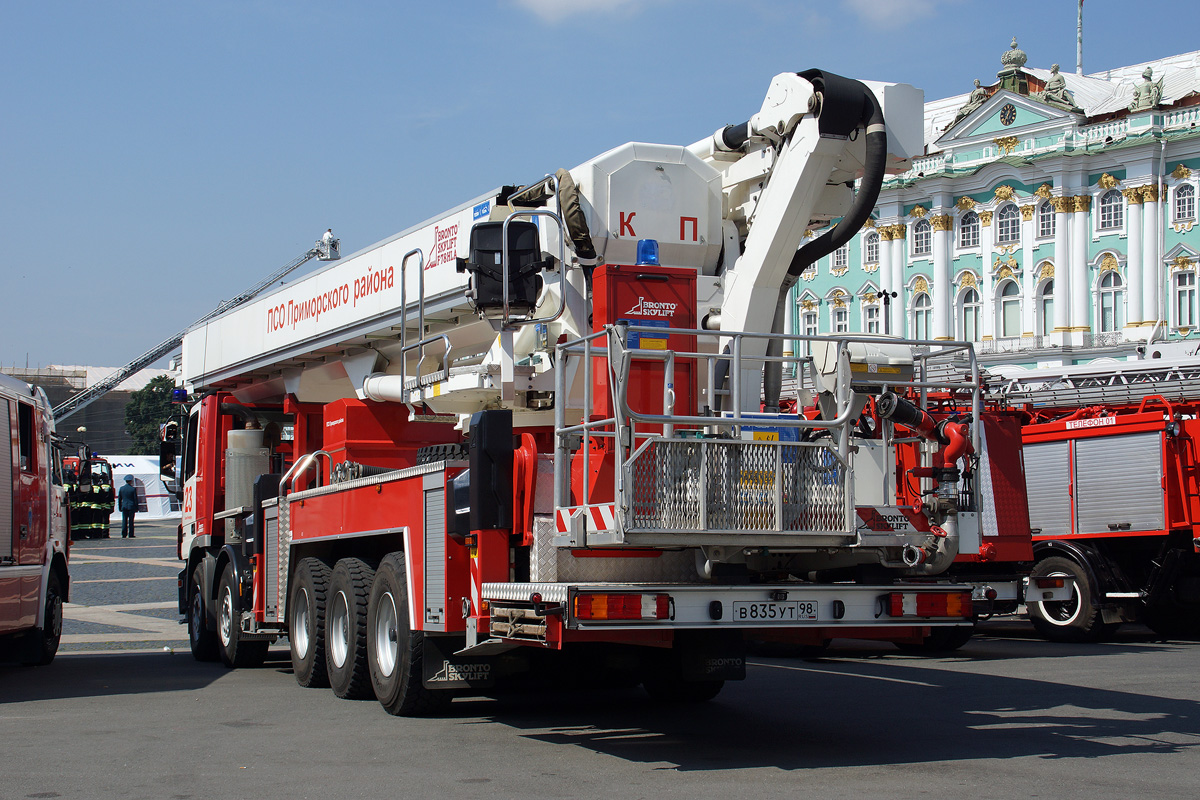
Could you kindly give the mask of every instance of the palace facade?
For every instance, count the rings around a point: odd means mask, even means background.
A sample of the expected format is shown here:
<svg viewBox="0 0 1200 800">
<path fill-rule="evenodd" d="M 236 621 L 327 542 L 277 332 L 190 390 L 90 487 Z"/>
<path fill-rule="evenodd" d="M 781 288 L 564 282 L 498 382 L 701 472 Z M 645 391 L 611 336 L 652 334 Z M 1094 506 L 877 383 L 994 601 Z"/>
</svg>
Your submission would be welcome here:
<svg viewBox="0 0 1200 800">
<path fill-rule="evenodd" d="M 1155 347 L 1175 355 L 1192 354 L 1200 344 L 1197 267 L 1200 256 L 1200 231 L 1196 231 L 1200 146 L 1200 51 L 1085 76 L 1029 67 L 1014 38 L 993 84 L 977 81 L 974 91 L 925 104 L 925 155 L 914 159 L 910 171 L 886 180 L 872 219 L 851 243 L 816 263 L 795 286 L 790 325 L 795 333 L 871 332 L 899 334 L 915 339 L 974 341 L 985 363 L 1029 366 L 1086 363 L 1099 357 L 1131 359 Z"/>
</svg>

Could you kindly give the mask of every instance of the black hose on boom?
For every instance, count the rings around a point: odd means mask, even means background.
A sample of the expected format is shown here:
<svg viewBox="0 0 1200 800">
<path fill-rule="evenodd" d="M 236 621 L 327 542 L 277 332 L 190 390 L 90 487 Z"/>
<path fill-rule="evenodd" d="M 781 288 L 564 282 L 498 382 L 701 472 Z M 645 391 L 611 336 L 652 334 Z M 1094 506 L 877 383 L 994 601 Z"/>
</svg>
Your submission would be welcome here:
<svg viewBox="0 0 1200 800">
<path fill-rule="evenodd" d="M 789 266 L 787 277 L 781 287 L 772 327 L 772 333 L 782 333 L 790 290 L 804 271 L 813 263 L 849 242 L 868 219 L 877 201 L 886 172 L 887 152 L 887 137 L 883 112 L 873 92 L 859 81 L 819 70 L 808 70 L 798 74 L 811 83 L 823 98 L 818 122 L 820 132 L 840 136 L 848 136 L 859 127 L 865 128 L 865 158 L 863 175 L 852 207 L 830 231 L 798 249 Z M 763 389 L 765 410 L 778 411 L 782 382 L 782 362 L 769 360 L 764 366 Z M 767 356 L 779 357 L 782 353 L 782 339 L 770 339 L 767 346 Z"/>
</svg>

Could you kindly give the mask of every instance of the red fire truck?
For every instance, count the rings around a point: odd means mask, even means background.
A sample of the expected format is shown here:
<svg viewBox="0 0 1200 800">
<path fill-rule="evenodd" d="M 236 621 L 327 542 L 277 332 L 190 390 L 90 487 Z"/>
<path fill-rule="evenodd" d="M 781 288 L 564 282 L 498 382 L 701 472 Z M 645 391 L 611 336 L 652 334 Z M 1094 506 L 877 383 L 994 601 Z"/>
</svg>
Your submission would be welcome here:
<svg viewBox="0 0 1200 800">
<path fill-rule="evenodd" d="M 867 219 L 884 176 L 921 149 L 921 93 L 900 84 L 865 84 L 818 71 L 777 75 L 756 115 L 687 147 L 631 143 L 525 187 L 502 187 L 189 331 L 183 341 L 183 381 L 196 398 L 183 438 L 180 600 L 195 657 L 240 666 L 261 662 L 272 639 L 287 636 L 296 677 L 303 686 L 330 685 L 340 697 L 375 695 L 390 713 L 419 714 L 515 673 L 549 666 L 584 681 L 623 673 L 661 699 L 707 699 L 745 673 L 744 639 L 880 635 L 923 643 L 935 630 L 968 626 L 975 613 L 971 586 L 940 577 L 960 553 L 988 563 L 1001 508 L 986 487 L 1019 444 L 1001 425 L 982 424 L 979 374 L 970 345 L 857 336 L 803 337 L 782 334 L 788 290 L 815 259 L 843 245 Z M 955 398 L 967 415 L 935 419 L 928 409 L 931 393 Z M 780 414 L 783 373 L 802 374 L 793 402 L 804 414 Z M 956 357 L 968 365 L 965 374 L 939 368 Z M 807 244 L 807 230 L 832 226 Z"/>
<path fill-rule="evenodd" d="M 0 374 L 0 439 L 9 445 L 0 448 L 0 560 L 0 658 L 14 659 L 31 664 L 48 664 L 57 653 L 62 627 L 62 608 L 69 592 L 67 513 L 61 477 L 61 459 L 53 441 L 54 424 L 50 406 L 42 390 Z"/>
<path fill-rule="evenodd" d="M 1009 376 L 1003 395 L 1010 405 L 1027 410 L 1027 423 L 1024 428 L 1025 475 L 1036 559 L 1035 576 L 1073 576 L 1076 590 L 1070 600 L 1029 604 L 1031 617 L 1042 635 L 1067 642 L 1102 638 L 1123 622 L 1141 621 L 1165 636 L 1194 636 L 1200 633 L 1200 466 L 1196 448 L 1200 437 L 1200 361 L 1193 357 L 1180 360 L 1144 360 L 1031 371 Z"/>
</svg>

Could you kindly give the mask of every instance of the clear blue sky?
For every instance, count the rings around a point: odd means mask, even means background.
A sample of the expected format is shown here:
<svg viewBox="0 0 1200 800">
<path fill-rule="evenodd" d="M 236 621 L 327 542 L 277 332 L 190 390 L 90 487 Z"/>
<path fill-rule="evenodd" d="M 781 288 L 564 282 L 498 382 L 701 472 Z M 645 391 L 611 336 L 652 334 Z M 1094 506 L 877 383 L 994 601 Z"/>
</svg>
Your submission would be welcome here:
<svg viewBox="0 0 1200 800">
<path fill-rule="evenodd" d="M 303 252 L 330 226 L 350 253 L 503 183 L 525 183 L 631 140 L 686 144 L 755 112 L 774 73 L 816 67 L 859 78 L 913 83 L 932 99 L 968 91 L 976 77 L 990 84 L 1013 34 L 1033 66 L 1075 65 L 1075 0 L 997 3 L 974 0 L 724 0 L 478 0 L 474 2 L 327 2 L 268 0 L 185 2 L 0 2 L 5 36 L 0 58 L 0 210 L 5 232 L 0 250 L 0 366 L 62 364 L 121 365 Z M 1195 0 L 1086 0 L 1084 66 L 1088 73 L 1197 49 Z"/>
</svg>

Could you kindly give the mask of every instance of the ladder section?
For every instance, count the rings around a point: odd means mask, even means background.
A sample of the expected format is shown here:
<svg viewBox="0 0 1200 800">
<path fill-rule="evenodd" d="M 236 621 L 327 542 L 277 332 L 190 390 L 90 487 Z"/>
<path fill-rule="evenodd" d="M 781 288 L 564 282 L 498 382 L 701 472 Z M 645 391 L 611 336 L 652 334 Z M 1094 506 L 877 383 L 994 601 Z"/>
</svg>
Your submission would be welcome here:
<svg viewBox="0 0 1200 800">
<path fill-rule="evenodd" d="M 1200 359 L 1140 361 L 1100 365 L 1031 370 L 1010 377 L 991 389 L 994 397 L 1014 406 L 1027 405 L 1035 409 L 1074 408 L 1096 405 L 1136 405 L 1148 397 L 1158 395 L 1170 401 L 1192 401 L 1200 399 Z"/>
</svg>

